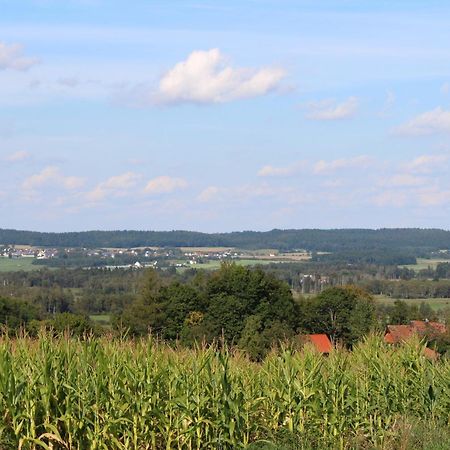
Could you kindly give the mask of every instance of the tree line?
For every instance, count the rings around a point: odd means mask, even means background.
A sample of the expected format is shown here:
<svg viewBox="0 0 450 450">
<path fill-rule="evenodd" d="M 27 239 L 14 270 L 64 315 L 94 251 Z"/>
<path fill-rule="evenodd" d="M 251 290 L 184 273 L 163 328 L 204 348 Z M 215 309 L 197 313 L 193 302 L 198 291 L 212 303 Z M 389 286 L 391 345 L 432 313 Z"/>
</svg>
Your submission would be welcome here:
<svg viewBox="0 0 450 450">
<path fill-rule="evenodd" d="M 282 250 L 302 249 L 314 252 L 346 253 L 354 258 L 365 249 L 367 258 L 381 258 L 385 252 L 391 254 L 398 253 L 402 258 L 424 256 L 443 249 L 450 249 L 450 231 L 435 229 L 349 229 L 319 230 L 315 229 L 283 230 L 276 229 L 265 232 L 249 231 L 211 234 L 181 230 L 165 231 L 141 231 L 131 230 L 46 233 L 8 229 L 0 229 L 0 244 L 29 245 L 51 247 L 120 247 L 124 248 L 150 246 L 171 247 L 203 247 L 220 246 L 253 249 L 272 248 Z M 319 257 L 327 258 L 326 254 Z"/>
<path fill-rule="evenodd" d="M 434 319 L 435 313 L 425 304 L 415 308 L 400 301 L 390 305 L 377 304 L 366 290 L 356 286 L 340 286 L 328 287 L 316 295 L 308 297 L 294 295 L 289 285 L 274 274 L 259 268 L 250 268 L 224 263 L 219 270 L 212 272 L 194 270 L 179 274 L 149 269 L 145 271 L 72 270 L 44 271 L 40 274 L 30 273 L 23 279 L 17 274 L 10 274 L 9 278 L 4 277 L 0 292 L 0 322 L 13 331 L 23 327 L 33 335 L 43 326 L 58 332 L 66 330 L 75 335 L 106 332 L 124 334 L 134 338 L 152 333 L 165 341 L 189 346 L 198 343 L 222 342 L 238 347 L 254 359 L 261 359 L 275 346 L 282 342 L 299 343 L 298 336 L 311 333 L 325 333 L 335 342 L 350 348 L 371 331 L 382 331 L 388 323 L 407 323 L 413 319 Z M 106 330 L 90 319 L 92 312 L 108 313 L 112 319 L 110 328 Z"/>
</svg>

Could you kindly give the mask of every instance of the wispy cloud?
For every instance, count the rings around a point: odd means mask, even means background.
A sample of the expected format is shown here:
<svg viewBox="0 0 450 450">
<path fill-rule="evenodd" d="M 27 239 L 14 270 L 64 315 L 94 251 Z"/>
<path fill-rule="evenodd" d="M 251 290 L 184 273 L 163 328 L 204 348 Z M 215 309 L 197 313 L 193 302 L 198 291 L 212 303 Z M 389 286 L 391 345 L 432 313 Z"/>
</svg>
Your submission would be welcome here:
<svg viewBox="0 0 450 450">
<path fill-rule="evenodd" d="M 299 161 L 284 167 L 276 167 L 271 165 L 267 165 L 261 168 L 258 172 L 258 176 L 263 177 L 283 177 L 290 176 L 294 175 L 300 171 L 306 166 L 306 162 L 302 161 Z"/>
<path fill-rule="evenodd" d="M 113 176 L 100 183 L 92 190 L 86 194 L 86 199 L 91 202 L 98 202 L 103 200 L 110 195 L 121 196 L 125 195 L 129 189 L 134 188 L 141 177 L 141 175 L 131 172 L 127 172 L 120 175 Z"/>
<path fill-rule="evenodd" d="M 384 178 L 380 180 L 379 184 L 383 186 L 401 187 L 418 186 L 426 184 L 429 180 L 427 178 L 413 175 L 408 173 L 404 173 L 400 174 L 397 174 L 390 177 Z"/>
<path fill-rule="evenodd" d="M 416 172 L 427 173 L 432 171 L 437 168 L 441 168 L 442 166 L 446 166 L 446 164 L 450 159 L 449 155 L 442 154 L 438 155 L 422 155 L 414 159 L 410 162 L 405 164 L 405 169 L 412 172 Z"/>
<path fill-rule="evenodd" d="M 76 176 L 67 176 L 63 175 L 58 167 L 54 166 L 48 166 L 38 173 L 30 176 L 23 181 L 22 186 L 23 190 L 28 191 L 33 191 L 46 186 L 55 186 L 69 190 L 73 190 L 81 187 L 84 183 L 84 179 Z"/>
<path fill-rule="evenodd" d="M 210 186 L 201 191 L 201 192 L 197 197 L 197 201 L 201 202 L 202 203 L 206 203 L 211 201 L 215 199 L 220 192 L 220 188 L 216 186 Z"/>
<path fill-rule="evenodd" d="M 185 179 L 181 178 L 165 176 L 161 176 L 153 179 L 148 182 L 144 190 L 148 194 L 159 194 L 170 193 L 178 190 L 184 189 L 189 185 Z"/>
<path fill-rule="evenodd" d="M 353 117 L 357 112 L 359 101 L 357 97 L 353 96 L 338 104 L 334 99 L 328 99 L 314 102 L 310 102 L 306 105 L 308 112 L 305 118 L 312 120 L 339 120 Z"/>
<path fill-rule="evenodd" d="M 436 187 L 430 187 L 420 191 L 417 196 L 419 201 L 422 206 L 426 206 L 430 207 L 441 206 L 445 204 L 450 204 L 450 189 L 440 189 Z"/>
<path fill-rule="evenodd" d="M 374 159 L 366 155 L 362 155 L 357 157 L 337 159 L 329 161 L 323 160 L 318 161 L 314 166 L 313 171 L 316 174 L 321 174 L 334 172 L 338 170 L 353 168 L 366 168 L 374 163 Z"/>
<path fill-rule="evenodd" d="M 19 151 L 11 153 L 4 158 L 5 161 L 12 162 L 20 162 L 28 159 L 32 156 L 29 152 L 25 151 Z"/>
<path fill-rule="evenodd" d="M 372 202 L 376 205 L 380 207 L 394 206 L 395 207 L 401 207 L 405 206 L 408 201 L 408 195 L 404 192 L 394 191 L 388 190 L 377 194 L 372 198 Z"/>
<path fill-rule="evenodd" d="M 13 44 L 7 44 L 3 42 L 0 42 L 0 70 L 8 70 L 6 69 L 14 70 L 23 71 L 27 70 L 38 63 L 40 61 L 37 58 L 24 56 L 24 50 L 22 45 L 17 43 Z"/>
<path fill-rule="evenodd" d="M 382 109 L 381 110 L 378 114 L 379 117 L 384 118 L 388 117 L 389 116 L 394 105 L 396 101 L 396 96 L 394 92 L 390 90 L 386 91 L 386 96 L 384 104 Z"/>
<path fill-rule="evenodd" d="M 394 133 L 398 134 L 415 136 L 420 135 L 428 135 L 438 133 L 450 133 L 450 111 L 444 109 L 440 107 L 430 111 L 422 113 L 404 124 L 394 129 Z"/>
</svg>

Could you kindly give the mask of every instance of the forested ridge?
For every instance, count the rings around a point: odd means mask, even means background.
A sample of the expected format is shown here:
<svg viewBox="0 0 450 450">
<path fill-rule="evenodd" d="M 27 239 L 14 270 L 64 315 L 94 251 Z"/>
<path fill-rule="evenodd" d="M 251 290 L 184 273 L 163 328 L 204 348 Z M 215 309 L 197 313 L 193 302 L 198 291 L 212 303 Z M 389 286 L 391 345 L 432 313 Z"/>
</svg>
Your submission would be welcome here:
<svg viewBox="0 0 450 450">
<path fill-rule="evenodd" d="M 442 249 L 450 249 L 450 230 L 405 228 L 401 229 L 331 229 L 327 230 L 311 229 L 272 230 L 264 232 L 250 231 L 223 233 L 205 233 L 179 230 L 167 231 L 141 231 L 131 230 L 71 232 L 57 233 L 38 232 L 8 229 L 0 229 L 0 244 L 44 246 L 42 247 L 120 247 L 124 248 L 148 246 L 173 247 L 208 247 L 219 246 L 252 249 L 272 248 L 282 250 L 302 249 L 314 252 L 350 252 L 365 250 L 378 253 L 388 251 L 417 256 Z"/>
</svg>

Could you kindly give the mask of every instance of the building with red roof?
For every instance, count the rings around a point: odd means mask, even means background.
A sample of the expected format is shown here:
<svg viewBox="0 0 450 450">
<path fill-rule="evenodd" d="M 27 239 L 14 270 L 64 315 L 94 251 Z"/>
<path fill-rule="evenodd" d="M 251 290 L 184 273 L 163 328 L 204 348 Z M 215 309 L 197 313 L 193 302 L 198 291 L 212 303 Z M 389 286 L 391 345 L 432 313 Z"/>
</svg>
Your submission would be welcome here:
<svg viewBox="0 0 450 450">
<path fill-rule="evenodd" d="M 438 335 L 446 332 L 446 328 L 443 324 L 436 322 L 413 320 L 407 325 L 388 325 L 386 333 L 384 337 L 385 342 L 392 344 L 395 344 L 403 342 L 415 335 L 423 336 L 428 335 Z"/>
<path fill-rule="evenodd" d="M 329 338 L 326 334 L 311 334 L 306 336 L 306 341 L 312 343 L 316 350 L 321 353 L 326 354 L 330 353 L 333 348 L 333 346 Z"/>
<path fill-rule="evenodd" d="M 426 336 L 430 337 L 445 333 L 446 329 L 445 325 L 438 322 L 436 322 L 413 320 L 407 325 L 388 325 L 384 339 L 386 343 L 393 344 L 399 344 L 406 341 L 414 336 L 424 337 Z M 424 354 L 428 359 L 435 360 L 440 356 L 439 353 L 429 348 L 424 348 Z"/>
</svg>

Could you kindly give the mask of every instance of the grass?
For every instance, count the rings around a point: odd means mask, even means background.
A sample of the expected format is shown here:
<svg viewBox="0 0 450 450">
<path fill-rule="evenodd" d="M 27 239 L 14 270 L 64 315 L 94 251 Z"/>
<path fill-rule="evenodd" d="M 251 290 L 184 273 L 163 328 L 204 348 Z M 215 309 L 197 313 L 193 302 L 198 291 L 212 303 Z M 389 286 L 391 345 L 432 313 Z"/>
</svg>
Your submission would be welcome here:
<svg viewBox="0 0 450 450">
<path fill-rule="evenodd" d="M 374 297 L 376 301 L 387 304 L 393 304 L 397 300 L 401 300 L 405 302 L 410 305 L 415 305 L 420 306 L 421 303 L 424 302 L 436 311 L 445 308 L 450 307 L 450 298 L 418 298 L 402 299 L 398 299 L 390 297 L 383 295 L 375 295 Z"/>
<path fill-rule="evenodd" d="M 308 348 L 298 353 L 287 348 L 272 353 L 260 364 L 249 361 L 242 354 L 212 347 L 190 349 L 169 347 L 149 337 L 136 341 L 107 338 L 77 340 L 64 337 L 56 339 L 43 334 L 37 338 L 0 339 L 0 448 L 19 448 L 23 450 L 52 449 L 210 450 L 269 449 L 396 449 L 445 448 L 450 441 L 449 424 L 450 399 L 448 381 L 450 377 L 450 359 L 431 363 L 422 354 L 423 349 L 417 341 L 398 348 L 388 347 L 379 336 L 370 337 L 351 352 L 336 350 L 327 359 Z"/>
<path fill-rule="evenodd" d="M 237 265 L 246 266 L 267 265 L 273 263 L 280 263 L 283 261 L 272 260 L 250 259 L 233 259 L 232 262 Z M 185 264 L 190 268 L 209 270 L 217 270 L 221 268 L 222 261 L 216 260 L 212 260 L 204 263 L 192 265 L 187 265 L 185 260 L 175 261 L 180 262 Z M 180 271 L 186 270 L 186 267 L 178 268 L 179 272 Z"/>
<path fill-rule="evenodd" d="M 111 315 L 109 314 L 93 314 L 89 316 L 90 320 L 91 320 L 97 324 L 102 326 L 108 328 L 111 326 Z"/>
<path fill-rule="evenodd" d="M 0 272 L 23 271 L 28 271 L 39 270 L 40 266 L 33 265 L 34 258 L 10 258 L 0 257 Z"/>
<path fill-rule="evenodd" d="M 448 259 L 433 259 L 417 258 L 417 263 L 413 265 L 403 265 L 398 267 L 408 268 L 417 272 L 421 270 L 427 269 L 429 267 L 433 268 L 431 269 L 436 269 L 436 268 L 439 263 L 450 262 L 450 260 Z"/>
</svg>

